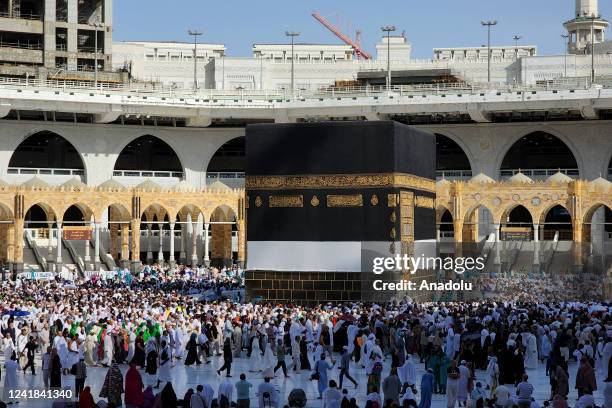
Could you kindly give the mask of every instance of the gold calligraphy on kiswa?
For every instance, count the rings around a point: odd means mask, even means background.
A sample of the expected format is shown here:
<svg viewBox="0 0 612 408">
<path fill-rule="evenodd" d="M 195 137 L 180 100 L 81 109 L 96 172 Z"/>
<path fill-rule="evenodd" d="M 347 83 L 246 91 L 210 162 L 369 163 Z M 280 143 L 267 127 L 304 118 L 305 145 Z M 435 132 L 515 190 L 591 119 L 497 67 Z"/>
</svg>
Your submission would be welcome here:
<svg viewBox="0 0 612 408">
<path fill-rule="evenodd" d="M 270 195 L 269 198 L 269 208 L 299 208 L 303 207 L 303 195 Z"/>
<path fill-rule="evenodd" d="M 327 207 L 363 207 L 363 198 L 361 194 L 354 194 L 352 195 L 327 195 Z"/>
<path fill-rule="evenodd" d="M 433 180 L 409 174 L 401 173 L 385 173 L 381 174 L 345 174 L 311 175 L 253 176 L 247 176 L 245 182 L 246 189 L 257 190 L 276 190 L 336 188 L 387 188 L 391 187 L 408 188 L 431 192 L 435 192 L 435 181 Z"/>
<path fill-rule="evenodd" d="M 434 209 L 435 207 L 435 203 L 434 198 L 430 197 L 420 196 L 416 196 L 415 200 L 415 204 L 417 207 Z"/>
</svg>

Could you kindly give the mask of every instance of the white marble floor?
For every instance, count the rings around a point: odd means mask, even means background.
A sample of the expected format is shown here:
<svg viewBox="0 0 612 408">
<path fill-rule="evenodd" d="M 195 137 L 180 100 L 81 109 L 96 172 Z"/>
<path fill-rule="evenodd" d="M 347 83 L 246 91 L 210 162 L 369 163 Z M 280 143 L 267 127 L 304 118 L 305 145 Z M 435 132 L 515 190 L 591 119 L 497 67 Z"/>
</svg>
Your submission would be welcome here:
<svg viewBox="0 0 612 408">
<path fill-rule="evenodd" d="M 173 386 L 179 399 L 181 398 L 189 387 L 195 389 L 198 384 L 210 384 L 215 390 L 216 396 L 219 383 L 225 378 L 218 375 L 215 370 L 223 364 L 222 357 L 212 357 L 212 364 L 187 367 L 179 360 L 172 369 L 173 379 Z M 293 388 L 303 388 L 308 398 L 308 407 L 322 407 L 321 401 L 317 399 L 318 395 L 316 383 L 308 380 L 310 372 L 303 371 L 298 374 L 291 372 L 289 378 L 284 378 L 280 369 L 273 382 L 278 388 L 281 394 L 281 408 L 287 401 L 287 396 Z M 255 394 L 257 387 L 263 380 L 261 373 L 248 373 L 248 358 L 235 359 L 232 368 L 232 382 L 238 381 L 240 373 L 245 372 L 249 381 L 254 384 L 254 390 L 251 401 L 251 406 L 257 408 L 257 400 Z M 359 386 L 356 390 L 349 381 L 345 380 L 344 388 L 348 390 L 350 396 L 356 398 L 360 407 L 365 407 L 366 389 L 366 375 L 364 369 L 353 366 L 350 374 L 359 382 Z M 544 366 L 540 366 L 537 370 L 528 373 L 530 377 L 530 382 L 535 386 L 535 399 L 541 403 L 549 397 L 549 381 L 545 374 Z M 99 367 L 90 367 L 88 371 L 87 385 L 91 386 L 96 400 L 103 382 L 107 369 Z M 42 374 L 38 369 L 37 376 L 19 373 L 19 389 L 43 389 Z M 570 394 L 568 402 L 570 406 L 574 405 L 577 395 L 573 388 L 577 367 L 576 363 L 570 363 Z M 16 407 L 51 407 L 52 400 L 22 400 Z M 445 397 L 440 395 L 434 395 L 432 407 L 446 407 Z M 600 389 L 595 395 L 598 405 L 603 402 L 602 392 L 604 384 L 602 378 L 598 376 L 598 385 Z M 74 391 L 74 381 L 72 376 L 63 376 L 62 383 L 64 387 L 69 387 Z M 338 381 L 339 369 L 335 368 L 329 372 L 329 378 Z M 382 378 L 386 376 L 389 370 L 390 358 L 387 358 Z M 484 372 L 477 371 L 477 380 L 484 382 Z M 424 370 L 423 364 L 419 364 L 418 383 Z M 146 386 L 149 381 L 143 371 L 143 378 Z M 121 369 L 124 374 L 127 369 L 127 365 L 122 365 Z M 40 357 L 37 357 L 37 367 L 40 367 Z M 4 381 L 4 369 L 2 375 Z"/>
</svg>

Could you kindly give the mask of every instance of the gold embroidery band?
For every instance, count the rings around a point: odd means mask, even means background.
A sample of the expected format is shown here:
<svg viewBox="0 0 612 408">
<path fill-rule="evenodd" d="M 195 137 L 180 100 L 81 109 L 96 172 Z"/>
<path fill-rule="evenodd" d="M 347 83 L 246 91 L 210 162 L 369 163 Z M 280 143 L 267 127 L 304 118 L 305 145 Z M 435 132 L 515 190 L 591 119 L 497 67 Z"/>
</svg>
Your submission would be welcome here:
<svg viewBox="0 0 612 408">
<path fill-rule="evenodd" d="M 270 195 L 269 198 L 269 208 L 299 208 L 303 207 L 303 195 L 292 195 L 278 196 Z"/>
<path fill-rule="evenodd" d="M 435 208 L 434 199 L 430 197 L 418 196 L 416 196 L 416 197 L 415 203 L 417 207 L 434 209 Z"/>
<path fill-rule="evenodd" d="M 245 181 L 246 189 L 255 190 L 279 190 L 310 189 L 333 188 L 337 189 L 344 188 L 409 188 L 435 193 L 435 181 L 430 179 L 403 173 L 385 173 L 383 174 L 362 174 L 356 175 L 346 174 L 312 175 L 270 176 L 247 176 Z"/>
<path fill-rule="evenodd" d="M 327 207 L 363 207 L 363 198 L 361 194 L 357 194 L 355 195 L 327 195 Z"/>
</svg>

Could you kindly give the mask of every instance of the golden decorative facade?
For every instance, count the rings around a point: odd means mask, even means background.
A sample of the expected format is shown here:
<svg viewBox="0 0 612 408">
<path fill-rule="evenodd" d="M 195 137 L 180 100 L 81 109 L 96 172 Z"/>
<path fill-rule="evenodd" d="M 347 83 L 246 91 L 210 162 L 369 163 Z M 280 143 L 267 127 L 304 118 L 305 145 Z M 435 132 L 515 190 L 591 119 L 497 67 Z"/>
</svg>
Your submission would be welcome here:
<svg viewBox="0 0 612 408">
<path fill-rule="evenodd" d="M 219 189 L 165 188 L 146 182 L 132 188 L 127 188 L 112 182 L 93 187 L 77 182 L 70 185 L 50 186 L 36 178 L 21 185 L 0 184 L 0 259 L 18 269 L 23 263 L 25 216 L 30 208 L 38 204 L 44 211 L 50 228 L 54 224 L 61 228 L 66 211 L 74 205 L 80 209 L 86 223 L 98 228 L 103 220 L 107 223 L 111 238 L 109 252 L 113 254 L 121 253 L 117 260 L 123 264 L 140 262 L 141 251 L 140 244 L 141 223 L 168 223 L 172 233 L 177 223 L 195 223 L 200 215 L 212 229 L 211 253 L 231 253 L 231 224 L 236 223 L 238 242 L 238 262 L 242 264 L 245 259 L 245 234 L 244 189 Z M 120 248 L 116 248 L 119 238 L 121 238 Z M 223 248 L 217 249 L 220 240 Z"/>
</svg>

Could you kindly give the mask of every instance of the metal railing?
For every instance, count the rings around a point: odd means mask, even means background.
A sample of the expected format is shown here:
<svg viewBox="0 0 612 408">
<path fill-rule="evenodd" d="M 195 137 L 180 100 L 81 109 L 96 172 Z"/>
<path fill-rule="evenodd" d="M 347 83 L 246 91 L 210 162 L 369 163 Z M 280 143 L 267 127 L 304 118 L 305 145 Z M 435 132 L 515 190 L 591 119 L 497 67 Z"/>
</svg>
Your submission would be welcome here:
<svg viewBox="0 0 612 408">
<path fill-rule="evenodd" d="M 12 48 L 19 49 L 38 50 L 42 50 L 43 48 L 43 44 L 39 42 L 35 43 L 16 41 L 18 42 L 12 42 L 0 41 L 0 48 Z"/>
<path fill-rule="evenodd" d="M 470 84 L 462 83 L 409 85 L 393 86 L 389 88 L 383 86 L 327 87 L 311 90 L 298 90 L 293 94 L 287 89 L 252 90 L 248 89 L 199 89 L 195 94 L 192 90 L 179 88 L 175 86 L 156 83 L 137 83 L 119 84 L 99 83 L 97 88 L 89 81 L 75 81 L 11 78 L 0 78 L 0 86 L 6 88 L 23 89 L 23 87 L 88 93 L 95 91 L 134 97 L 180 98 L 180 102 L 217 102 L 217 100 L 227 100 L 242 101 L 263 100 L 269 102 L 281 102 L 295 100 L 335 98 L 351 98 L 366 97 L 432 95 L 447 96 L 453 95 L 488 94 L 501 95 L 502 93 L 571 90 L 585 90 L 591 87 L 590 78 L 570 78 L 551 81 L 541 84 L 522 85 L 518 84 Z M 603 80 L 595 83 L 600 88 L 612 88 L 612 82 Z M 93 69 L 93 65 L 82 65 L 80 69 Z"/>
<path fill-rule="evenodd" d="M 437 170 L 436 173 L 436 179 L 463 180 L 468 179 L 472 177 L 472 170 Z"/>
<path fill-rule="evenodd" d="M 244 179 L 245 177 L 245 172 L 207 172 L 206 175 L 207 179 Z"/>
<path fill-rule="evenodd" d="M 35 175 L 47 175 L 70 176 L 84 176 L 86 172 L 82 169 L 70 169 L 48 168 L 32 168 L 14 167 L 10 167 L 6 170 L 8 174 Z"/>
<path fill-rule="evenodd" d="M 141 177 L 148 178 L 155 177 L 168 178 L 172 177 L 177 178 L 183 178 L 183 172 L 169 171 L 161 171 L 139 170 L 113 170 L 113 177 Z"/>
<path fill-rule="evenodd" d="M 502 179 L 511 177 L 519 172 L 529 177 L 536 179 L 540 179 L 548 177 L 560 172 L 570 177 L 575 178 L 579 177 L 579 170 L 577 169 L 562 168 L 552 169 L 524 169 L 513 169 L 501 170 L 500 173 Z"/>
<path fill-rule="evenodd" d="M 5 12 L 0 12 L 0 17 L 7 18 L 19 19 L 32 20 L 42 21 L 43 20 L 43 16 L 41 15 L 29 13 L 22 13 L 14 14 L 10 12 L 4 11 Z"/>
</svg>

